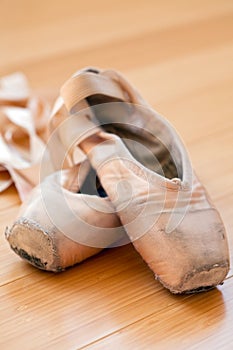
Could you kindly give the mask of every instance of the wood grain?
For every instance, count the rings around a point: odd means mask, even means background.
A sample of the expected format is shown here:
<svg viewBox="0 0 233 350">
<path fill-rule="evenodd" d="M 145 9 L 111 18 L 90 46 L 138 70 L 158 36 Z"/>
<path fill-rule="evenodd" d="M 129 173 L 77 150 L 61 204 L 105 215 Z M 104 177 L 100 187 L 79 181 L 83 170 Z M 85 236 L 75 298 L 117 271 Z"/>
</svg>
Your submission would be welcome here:
<svg viewBox="0 0 233 350">
<path fill-rule="evenodd" d="M 147 100 L 176 127 L 186 144 L 196 171 L 219 209 L 227 230 L 232 262 L 233 244 L 233 83 L 233 2 L 226 0 L 123 1 L 111 2 L 104 0 L 88 2 L 71 0 L 63 1 L 52 0 L 36 2 L 25 0 L 1 0 L 0 40 L 1 46 L 0 75 L 20 70 L 26 73 L 33 88 L 38 91 L 51 91 L 55 95 L 66 78 L 76 70 L 89 65 L 114 68 L 122 71 L 137 87 Z M 16 190 L 12 187 L 0 195 L 0 264 L 0 348 L 4 350 L 25 349 L 178 349 L 232 349 L 233 343 L 232 323 L 233 319 L 233 269 L 223 285 L 210 292 L 193 296 L 175 296 L 166 291 L 154 278 L 150 271 L 132 247 L 128 246 L 107 250 L 83 263 L 60 274 L 45 273 L 36 269 L 19 259 L 10 249 L 4 237 L 4 230 L 16 217 L 20 203 Z"/>
</svg>

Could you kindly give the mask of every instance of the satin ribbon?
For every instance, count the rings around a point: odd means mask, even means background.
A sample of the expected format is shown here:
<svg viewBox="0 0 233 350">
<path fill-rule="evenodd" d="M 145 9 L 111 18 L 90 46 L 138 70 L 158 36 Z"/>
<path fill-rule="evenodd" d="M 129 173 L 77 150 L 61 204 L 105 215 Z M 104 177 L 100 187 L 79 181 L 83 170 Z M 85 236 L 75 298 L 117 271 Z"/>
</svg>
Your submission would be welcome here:
<svg viewBox="0 0 233 350">
<path fill-rule="evenodd" d="M 4 191 L 13 183 L 14 183 L 21 199 L 23 201 L 34 186 L 39 183 L 39 176 L 40 162 L 42 158 L 45 147 L 45 134 L 50 112 L 50 107 L 47 101 L 31 94 L 26 77 L 20 73 L 15 73 L 0 79 L 0 192 Z"/>
</svg>

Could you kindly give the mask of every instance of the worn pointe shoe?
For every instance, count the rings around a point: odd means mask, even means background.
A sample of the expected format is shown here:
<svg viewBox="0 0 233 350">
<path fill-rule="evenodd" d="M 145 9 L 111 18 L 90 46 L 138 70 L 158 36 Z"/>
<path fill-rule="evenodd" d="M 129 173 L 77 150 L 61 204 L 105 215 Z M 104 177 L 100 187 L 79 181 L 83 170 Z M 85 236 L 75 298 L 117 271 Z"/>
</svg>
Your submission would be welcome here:
<svg viewBox="0 0 233 350">
<path fill-rule="evenodd" d="M 111 71 L 102 72 L 95 70 L 91 72 L 76 75 L 67 82 L 61 91 L 66 107 L 73 116 L 67 119 L 66 132 L 61 138 L 66 148 L 71 134 L 73 147 L 78 146 L 86 153 L 114 207 L 130 239 L 137 250 L 152 270 L 159 281 L 173 293 L 194 292 L 208 289 L 222 283 L 229 270 L 229 256 L 227 240 L 225 230 L 219 214 L 210 200 L 203 186 L 193 172 L 185 147 L 174 129 L 167 121 L 147 106 L 133 88 L 118 73 Z M 109 96 L 116 98 L 111 101 L 126 101 L 127 103 L 117 102 L 91 107 L 96 118 L 95 123 L 99 122 L 102 127 L 96 128 L 88 111 L 84 114 L 75 113 L 77 104 L 80 100 L 80 91 L 81 86 L 85 86 L 85 93 L 89 95 L 88 101 L 92 106 L 97 103 L 109 102 Z M 119 134 L 127 135 L 127 140 L 122 141 L 118 136 L 102 131 L 110 129 L 113 134 L 117 130 Z M 133 135 L 133 140 L 141 141 L 148 150 L 131 143 L 129 139 Z M 79 127 L 75 133 L 74 127 L 82 124 L 82 134 Z"/>
<path fill-rule="evenodd" d="M 58 139 L 63 130 L 62 119 L 68 116 L 62 101 L 58 99 L 51 117 L 51 129 L 56 128 L 55 132 L 51 135 L 49 143 L 50 155 L 54 161 L 49 170 L 53 174 L 45 177 L 43 166 L 48 167 L 47 157 L 44 165 L 42 162 L 41 176 L 45 178 L 32 192 L 29 198 L 22 206 L 18 218 L 11 227 L 6 229 L 6 237 L 11 247 L 19 256 L 40 269 L 57 272 L 76 264 L 99 252 L 106 247 L 122 244 L 128 240 L 119 219 L 115 214 L 112 205 L 99 183 L 96 189 L 96 174 L 82 153 L 76 149 L 76 154 L 68 155 Z M 64 165 L 65 169 L 59 171 Z"/>
<path fill-rule="evenodd" d="M 58 272 L 63 270 L 68 267 L 78 263 L 99 252 L 104 248 L 123 238 L 125 234 L 117 216 L 115 215 L 110 201 L 106 198 L 88 194 L 85 193 L 85 183 L 90 175 L 90 167 L 87 161 L 86 161 L 72 168 L 55 173 L 49 176 L 38 186 L 33 191 L 28 201 L 26 201 L 22 207 L 18 218 L 10 229 L 6 229 L 6 237 L 11 247 L 19 256 L 38 268 L 50 271 Z M 90 186 L 88 189 L 90 194 Z M 100 212 L 96 208 L 100 208 Z M 80 192 L 80 187 L 83 188 Z"/>
<path fill-rule="evenodd" d="M 66 126 L 64 122 L 69 117 L 61 96 L 56 102 L 50 120 L 49 128 L 51 135 L 48 146 L 53 165 L 50 172 L 66 168 L 62 173 L 54 173 L 43 181 L 33 192 L 21 209 L 18 218 L 11 228 L 6 229 L 6 237 L 14 251 L 33 265 L 42 269 L 53 271 L 60 271 L 85 259 L 97 253 L 105 247 L 119 245 L 128 242 L 118 217 L 114 213 L 114 209 L 107 198 L 100 198 L 100 196 L 106 195 L 100 186 L 98 191 L 91 189 L 95 175 L 85 172 L 80 175 L 79 168 L 86 168 L 87 162 L 82 163 L 84 159 L 78 148 L 67 150 L 75 137 L 82 132 L 82 125 L 80 121 L 70 129 L 66 130 Z M 101 90 L 100 98 L 114 100 L 118 99 L 122 100 L 126 97 L 118 84 L 106 77 L 99 86 L 99 77 L 95 87 L 97 93 Z M 88 87 L 84 77 L 83 85 L 75 94 L 76 99 L 78 95 L 80 100 L 76 104 L 76 110 L 81 110 L 87 108 L 93 96 L 93 86 Z M 89 73 L 93 79 L 92 70 L 84 70 L 79 73 L 88 77 Z M 119 135 L 124 136 L 125 130 L 115 130 Z M 84 222 L 87 226 L 83 227 L 79 217 L 80 212 Z M 40 175 L 44 178 L 47 173 L 43 174 L 43 163 Z M 97 131 L 90 130 L 89 135 Z M 82 182 L 78 184 L 78 175 Z M 66 202 L 70 203 L 69 207 L 65 206 Z"/>
</svg>

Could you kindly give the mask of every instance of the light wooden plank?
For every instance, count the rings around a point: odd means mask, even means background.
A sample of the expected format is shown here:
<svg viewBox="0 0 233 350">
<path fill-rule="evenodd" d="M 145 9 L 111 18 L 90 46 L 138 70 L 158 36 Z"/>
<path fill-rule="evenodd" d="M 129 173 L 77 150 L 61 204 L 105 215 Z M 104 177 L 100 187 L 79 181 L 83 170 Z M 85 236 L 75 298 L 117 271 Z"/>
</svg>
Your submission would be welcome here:
<svg viewBox="0 0 233 350">
<path fill-rule="evenodd" d="M 123 247 L 100 255 L 76 267 L 58 275 L 52 274 L 47 275 L 39 270 L 28 278 L 23 278 L 1 287 L 0 291 L 1 301 L 1 311 L 5 316 L 0 325 L 1 336 L 0 341 L 11 349 L 17 348 L 19 344 L 27 348 L 27 344 L 36 343 L 38 347 L 43 348 L 47 345 L 51 348 L 78 347 L 89 343 L 90 339 L 95 340 L 101 335 L 107 335 L 110 329 L 118 329 L 119 325 L 141 317 L 141 313 L 127 311 L 128 307 L 133 311 L 133 305 L 140 299 L 140 309 L 143 310 L 145 296 L 161 291 L 162 287 L 154 279 L 152 275 L 133 249 L 128 247 Z M 151 305 L 147 303 L 147 312 L 151 312 Z M 123 311 L 124 316 L 122 322 L 119 317 Z M 16 334 L 20 334 L 20 338 L 15 342 Z M 169 298 L 173 298 L 169 293 L 165 293 Z M 28 327 L 25 333 L 25 322 Z M 113 314 L 117 314 L 114 322 Z M 14 322 L 14 328 L 9 327 Z M 144 280 L 143 284 L 140 275 Z M 137 271 L 136 275 L 133 270 Z"/>
<path fill-rule="evenodd" d="M 177 301 L 175 306 L 170 307 L 168 306 L 159 312 L 157 311 L 152 315 L 132 324 L 105 338 L 91 345 L 81 348 L 84 349 L 120 349 L 130 349 L 134 348 L 139 349 L 159 349 L 163 350 L 168 349 L 199 349 L 203 350 L 207 348 L 214 349 L 224 349 L 229 350 L 233 343 L 232 325 L 233 317 L 231 310 L 233 305 L 231 289 L 233 286 L 233 277 L 225 282 L 225 285 L 222 289 L 222 293 L 217 290 L 204 294 L 195 296 Z"/>
<path fill-rule="evenodd" d="M 93 41 L 90 47 L 82 49 L 78 48 L 70 51 L 63 50 L 60 54 L 56 52 L 44 58 L 30 58 L 26 64 L 14 64 L 14 69 L 22 69 L 28 75 L 35 87 L 44 85 L 45 78 L 48 83 L 58 88 L 65 79 L 76 70 L 87 65 L 96 65 L 108 67 L 110 66 L 123 71 L 155 63 L 159 63 L 185 55 L 189 55 L 198 51 L 227 43 L 232 40 L 231 32 L 232 18 L 232 12 L 221 15 L 223 16 L 204 19 L 199 19 L 172 27 L 167 27 L 163 28 L 159 31 L 153 30 L 130 36 L 125 35 L 121 40 L 110 40 L 105 43 L 95 45 Z M 12 65 L 9 66 L 11 54 L 9 54 L 7 66 L 3 67 L 4 71 L 12 71 Z M 126 60 L 125 57 L 132 57 L 132 60 Z M 23 43 L 23 47 L 27 47 L 27 43 Z M 47 36 L 44 32 L 43 37 Z M 138 21 L 135 23 L 142 23 Z"/>
<path fill-rule="evenodd" d="M 197 44 L 200 45 L 202 39 L 200 35 L 204 31 L 198 22 L 205 23 L 206 19 L 213 18 L 217 16 L 228 16 L 233 10 L 232 2 L 226 0 L 222 2 L 217 0 L 204 2 L 200 0 L 186 2 L 182 0 L 178 0 L 174 3 L 168 3 L 160 0 L 156 4 L 152 1 L 137 1 L 137 7 L 133 1 L 119 2 L 109 4 L 106 0 L 102 0 L 97 3 L 86 4 L 81 1 L 58 2 L 53 0 L 33 4 L 26 0 L 19 2 L 13 1 L 14 10 L 9 17 L 8 2 L 3 2 L 1 9 L 2 18 L 0 29 L 2 33 L 1 44 L 1 65 L 8 64 L 24 64 L 30 60 L 39 60 L 61 54 L 65 51 L 70 52 L 87 48 L 99 47 L 104 44 L 116 41 L 122 46 L 120 51 L 112 46 L 112 58 L 117 54 L 123 53 L 126 47 L 132 50 L 132 44 L 143 32 L 155 29 L 160 31 L 158 36 L 164 36 L 162 29 L 170 27 L 174 32 L 176 26 L 181 24 L 185 36 L 185 27 L 189 26 L 191 21 L 196 22 L 195 31 L 198 36 Z M 142 38 L 144 45 L 146 40 L 150 50 L 152 36 L 148 33 Z M 174 35 L 167 37 L 169 46 L 177 46 L 178 42 L 173 41 Z M 212 37 L 208 31 L 208 39 L 218 40 L 218 31 Z M 204 29 L 211 30 L 211 25 L 207 25 Z M 130 42 L 124 42 L 128 36 Z M 142 42 L 136 46 L 140 49 Z M 208 45 L 207 39 L 204 45 Z M 107 49 L 103 45 L 103 50 Z M 178 43 L 183 46 L 182 42 Z"/>
<path fill-rule="evenodd" d="M 0 212 L 1 218 L 3 213 L 3 212 L 13 207 L 18 206 L 22 203 L 21 202 L 17 194 L 15 187 L 12 185 L 6 190 L 2 193 L 0 194 L 1 198 L 0 203 Z"/>
</svg>

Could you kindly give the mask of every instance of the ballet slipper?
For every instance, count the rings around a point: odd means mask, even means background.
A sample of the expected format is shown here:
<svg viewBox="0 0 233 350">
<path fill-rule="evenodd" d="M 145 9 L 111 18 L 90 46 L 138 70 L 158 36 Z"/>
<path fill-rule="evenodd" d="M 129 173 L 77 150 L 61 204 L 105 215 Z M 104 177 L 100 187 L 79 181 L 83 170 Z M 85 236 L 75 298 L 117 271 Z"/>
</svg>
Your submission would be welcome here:
<svg viewBox="0 0 233 350">
<path fill-rule="evenodd" d="M 44 180 L 33 190 L 28 198 L 21 207 L 18 217 L 11 227 L 6 229 L 5 235 L 10 245 L 16 254 L 36 267 L 49 271 L 59 272 L 86 259 L 107 247 L 122 244 L 128 240 L 119 219 L 115 214 L 111 203 L 99 183 L 98 190 L 92 186 L 93 180 L 96 181 L 96 175 L 83 153 L 77 149 L 73 155 L 66 152 L 65 148 L 59 140 L 59 136 L 65 131 L 61 120 L 68 116 L 61 99 L 58 99 L 55 105 L 51 116 L 50 127 L 51 136 L 48 145 L 51 165 L 47 160 L 45 152 L 45 162 L 42 161 L 40 175 Z M 83 101 L 82 107 L 86 106 Z"/>
<path fill-rule="evenodd" d="M 6 237 L 12 249 L 22 258 L 36 267 L 48 271 L 59 272 L 86 259 L 91 256 L 96 254 L 105 248 L 124 238 L 125 234 L 124 230 L 118 218 L 115 214 L 111 203 L 107 197 L 106 198 L 88 194 L 80 190 L 88 175 L 90 170 L 89 162 L 85 161 L 72 168 L 53 173 L 49 176 L 39 185 L 35 187 L 27 201 L 22 206 L 18 218 L 11 227 L 6 229 Z"/>
<path fill-rule="evenodd" d="M 204 187 L 194 173 L 185 147 L 175 130 L 167 121 L 150 108 L 121 75 L 112 71 L 103 72 L 95 70 L 73 76 L 62 88 L 61 93 L 67 109 L 71 115 L 67 120 L 65 131 L 61 136 L 61 141 L 67 149 L 69 141 L 69 136 L 72 135 L 72 149 L 78 146 L 86 153 L 91 164 L 96 170 L 102 185 L 109 197 L 132 243 L 160 282 L 173 293 L 192 292 L 207 290 L 223 282 L 229 270 L 229 254 L 226 234 L 224 226 L 219 214 L 208 196 Z M 111 122 L 117 131 L 124 126 L 128 135 L 134 135 L 134 140 L 147 139 L 146 145 L 148 149 L 148 156 L 140 158 L 140 152 L 119 137 L 113 134 L 114 130 L 109 133 L 105 132 Z M 84 97 L 92 107 L 91 113 L 76 113 L 76 106 Z M 109 102 L 109 96 L 115 97 L 114 102 L 95 106 L 99 103 Z M 102 125 L 97 127 L 96 123 Z"/>
</svg>

